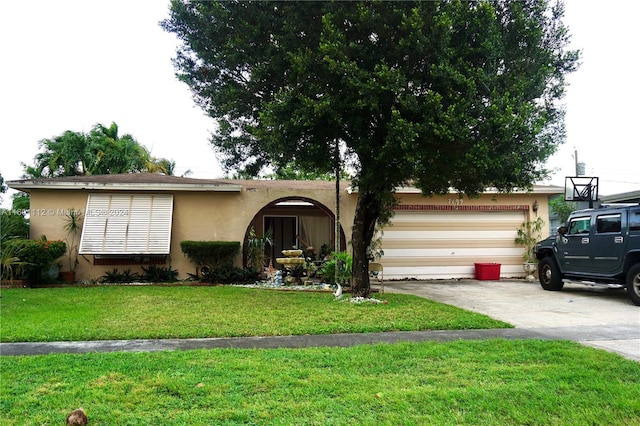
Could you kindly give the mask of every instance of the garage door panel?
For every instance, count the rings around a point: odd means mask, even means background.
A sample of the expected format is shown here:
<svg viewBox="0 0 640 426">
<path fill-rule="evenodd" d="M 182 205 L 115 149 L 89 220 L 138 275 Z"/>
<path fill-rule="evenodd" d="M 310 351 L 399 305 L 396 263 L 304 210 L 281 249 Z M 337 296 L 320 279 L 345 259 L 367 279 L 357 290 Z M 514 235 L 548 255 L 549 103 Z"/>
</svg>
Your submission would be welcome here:
<svg viewBox="0 0 640 426">
<path fill-rule="evenodd" d="M 402 249 L 384 249 L 385 257 L 394 258 L 429 258 L 433 257 L 442 258 L 466 257 L 473 258 L 484 257 L 488 255 L 492 257 L 505 256 L 521 256 L 522 250 L 518 248 L 509 248 L 497 247 L 492 249 L 489 254 L 484 246 L 479 248 L 458 248 L 454 249 L 444 248 L 424 248 Z"/>
<path fill-rule="evenodd" d="M 461 278 L 474 278 L 475 274 L 475 266 L 473 265 L 440 265 L 421 267 L 417 266 L 385 267 L 384 272 L 385 279 L 397 280 L 410 279 L 451 279 L 452 277 Z M 502 263 L 501 265 L 500 274 L 502 278 L 523 277 L 522 265 L 510 265 Z"/>
<path fill-rule="evenodd" d="M 387 229 L 384 230 L 383 241 L 394 240 L 410 240 L 414 239 L 425 240 L 455 240 L 466 241 L 482 239 L 483 240 L 491 240 L 498 239 L 505 240 L 509 239 L 512 241 L 518 235 L 515 229 L 502 231 L 498 230 L 479 230 L 475 231 L 445 230 L 438 231 L 428 230 L 423 228 L 430 225 L 425 224 L 421 231 L 399 231 Z"/>
<path fill-rule="evenodd" d="M 407 239 L 387 240 L 385 234 L 385 238 L 381 246 L 382 250 L 386 252 L 393 249 L 415 249 L 424 248 L 431 249 L 444 248 L 448 249 L 471 248 L 479 247 L 484 248 L 494 248 L 517 247 L 513 241 L 515 237 L 511 238 L 501 239 L 474 240 L 462 239 L 455 240 L 433 239 L 426 240 L 418 239 L 407 240 Z"/>
<path fill-rule="evenodd" d="M 504 221 L 500 218 L 496 218 L 497 222 L 487 221 L 478 222 L 480 221 L 466 222 L 457 221 L 437 222 L 429 222 L 429 230 L 460 231 L 481 231 L 489 229 L 500 231 L 509 231 L 520 226 L 522 221 L 515 222 L 509 221 Z M 387 228 L 387 231 L 419 231 L 424 230 L 424 222 L 415 222 L 395 223 L 391 227 Z"/>
<path fill-rule="evenodd" d="M 429 257 L 412 257 L 387 259 L 385 255 L 384 267 L 404 267 L 415 266 L 419 267 L 432 266 L 458 266 L 465 265 L 473 267 L 475 263 L 496 263 L 505 264 L 518 263 L 522 271 L 522 262 L 521 257 L 517 256 L 504 255 L 502 256 L 486 256 L 480 257 L 476 256 L 442 257 L 435 256 Z M 386 276 L 386 268 L 385 273 Z"/>
<path fill-rule="evenodd" d="M 411 212 L 397 212 L 390 225 L 384 231 L 381 248 L 385 252 L 381 261 L 385 268 L 385 277 L 392 279 L 462 278 L 475 276 L 475 263 L 500 263 L 502 277 L 523 276 L 522 263 L 522 249 L 513 242 L 517 235 L 517 230 L 525 219 L 524 211 L 466 211 L 462 212 L 450 211 Z"/>
</svg>

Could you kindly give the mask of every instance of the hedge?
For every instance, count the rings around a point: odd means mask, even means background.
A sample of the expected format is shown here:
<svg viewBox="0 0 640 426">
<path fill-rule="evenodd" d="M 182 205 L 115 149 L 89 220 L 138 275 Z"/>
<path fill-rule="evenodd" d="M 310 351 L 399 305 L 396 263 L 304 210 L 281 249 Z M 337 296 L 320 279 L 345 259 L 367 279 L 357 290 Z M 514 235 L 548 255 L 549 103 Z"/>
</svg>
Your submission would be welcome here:
<svg viewBox="0 0 640 426">
<path fill-rule="evenodd" d="M 198 266 L 206 265 L 212 267 L 232 267 L 236 256 L 240 253 L 241 247 L 241 242 L 217 241 L 195 241 L 185 240 L 180 243 L 182 252 L 194 263 Z"/>
</svg>

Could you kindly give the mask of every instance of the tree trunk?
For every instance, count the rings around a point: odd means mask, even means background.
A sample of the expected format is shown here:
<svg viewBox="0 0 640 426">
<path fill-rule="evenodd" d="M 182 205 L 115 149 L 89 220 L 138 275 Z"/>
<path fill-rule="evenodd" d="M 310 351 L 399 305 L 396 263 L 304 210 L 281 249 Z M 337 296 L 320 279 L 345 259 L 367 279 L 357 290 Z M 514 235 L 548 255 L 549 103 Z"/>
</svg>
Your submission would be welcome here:
<svg viewBox="0 0 640 426">
<path fill-rule="evenodd" d="M 380 198 L 369 192 L 359 194 L 356 207 L 352 233 L 352 249 L 353 253 L 352 274 L 352 296 L 369 298 L 371 293 L 368 267 L 367 249 L 370 244 L 375 231 L 375 227 L 380 211 L 382 203 Z"/>
</svg>

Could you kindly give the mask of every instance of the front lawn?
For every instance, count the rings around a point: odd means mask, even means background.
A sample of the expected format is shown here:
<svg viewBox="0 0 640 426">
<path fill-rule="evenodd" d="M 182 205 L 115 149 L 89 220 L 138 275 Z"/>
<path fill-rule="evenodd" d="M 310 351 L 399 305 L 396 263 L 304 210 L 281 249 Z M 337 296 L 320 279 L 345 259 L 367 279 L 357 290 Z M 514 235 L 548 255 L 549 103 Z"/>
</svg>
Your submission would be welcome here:
<svg viewBox="0 0 640 426">
<path fill-rule="evenodd" d="M 226 286 L 197 287 L 181 286 L 166 287 L 154 286 L 99 286 L 94 287 L 41 288 L 37 289 L 7 289 L 2 291 L 0 300 L 1 342 L 175 338 L 292 335 L 364 332 L 505 328 L 511 325 L 482 315 L 410 295 L 385 293 L 376 297 L 389 302 L 385 304 L 349 304 L 349 295 L 337 302 L 331 292 L 309 292 L 283 291 Z"/>
<path fill-rule="evenodd" d="M 558 425 L 581 424 L 640 425 L 640 364 L 613 354 L 569 342 L 487 340 L 364 345 L 346 348 L 319 348 L 254 350 L 224 349 L 142 353 L 101 353 L 36 356 L 1 356 L 0 416 L 3 425 L 62 424 L 68 412 L 81 406 L 87 411 L 90 425 L 208 425 L 215 424 L 446 425 Z M 477 314 L 409 295 L 395 294 L 378 295 L 387 304 L 352 304 L 348 296 L 337 302 L 331 293 L 289 292 L 237 287 L 99 287 L 2 290 L 0 301 L 1 338 L 2 342 L 150 338 L 245 336 L 510 327 L 505 323 Z"/>
</svg>

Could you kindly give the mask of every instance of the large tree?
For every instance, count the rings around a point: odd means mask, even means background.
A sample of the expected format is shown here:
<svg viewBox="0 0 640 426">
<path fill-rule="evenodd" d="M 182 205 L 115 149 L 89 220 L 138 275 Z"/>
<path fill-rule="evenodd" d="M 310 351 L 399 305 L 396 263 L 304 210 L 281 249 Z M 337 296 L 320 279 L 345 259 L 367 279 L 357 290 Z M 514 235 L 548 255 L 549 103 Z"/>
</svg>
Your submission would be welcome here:
<svg viewBox="0 0 640 426">
<path fill-rule="evenodd" d="M 39 141 L 40 152 L 34 157 L 34 165 L 30 166 L 23 165 L 25 177 L 32 178 L 124 173 L 141 172 L 172 174 L 175 165 L 172 161 L 162 158 L 156 158 L 151 155 L 147 148 L 137 142 L 131 134 L 119 135 L 119 130 L 116 123 L 112 123 L 109 127 L 97 123 L 89 133 L 85 133 L 68 130 L 62 134 L 50 139 L 43 139 Z"/>
<path fill-rule="evenodd" d="M 352 233 L 354 295 L 370 295 L 366 252 L 378 221 L 388 219 L 393 211 L 394 187 L 411 182 L 429 196 L 454 190 L 472 196 L 491 186 L 503 191 L 528 187 L 545 175 L 544 162 L 564 140 L 562 99 L 566 74 L 577 68 L 578 52 L 567 50 L 569 32 L 562 22 L 563 3 L 550 4 L 547 0 L 496 1 L 354 2 L 292 2 L 171 0 L 170 17 L 161 23 L 164 29 L 177 35 L 182 42 L 175 59 L 178 78 L 190 86 L 196 102 L 220 124 L 211 142 L 222 157 L 225 167 L 256 174 L 268 164 L 279 168 L 293 161 L 301 169 L 329 173 L 339 162 L 349 158 L 355 171 L 353 182 L 359 192 Z"/>
</svg>

